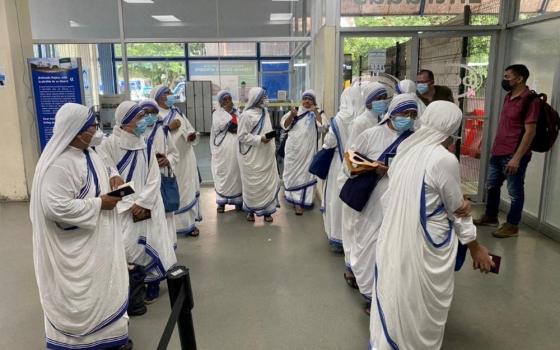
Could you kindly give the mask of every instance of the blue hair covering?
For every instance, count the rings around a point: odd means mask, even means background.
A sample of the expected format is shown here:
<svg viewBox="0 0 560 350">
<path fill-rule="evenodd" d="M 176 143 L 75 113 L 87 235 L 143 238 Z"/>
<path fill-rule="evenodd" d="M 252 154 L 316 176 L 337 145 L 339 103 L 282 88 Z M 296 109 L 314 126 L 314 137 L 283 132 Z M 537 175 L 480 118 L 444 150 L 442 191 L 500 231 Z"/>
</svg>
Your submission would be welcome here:
<svg viewBox="0 0 560 350">
<path fill-rule="evenodd" d="M 416 102 L 412 100 L 406 100 L 397 104 L 391 112 L 391 116 L 400 113 L 404 112 L 408 110 L 417 110 L 418 106 Z"/>
<path fill-rule="evenodd" d="M 171 91 L 168 87 L 164 86 L 161 86 L 157 91 L 154 96 L 154 100 L 157 101 L 161 98 L 163 94 L 167 94 L 171 93 Z"/>
<path fill-rule="evenodd" d="M 78 133 L 78 135 L 84 132 L 88 129 L 95 124 L 96 118 L 92 108 L 90 108 L 88 112 L 88 117 L 84 125 L 80 130 Z"/>
<path fill-rule="evenodd" d="M 156 102 L 155 102 L 151 100 L 144 100 L 139 103 L 139 106 L 143 109 L 153 108 L 154 109 L 159 110 L 159 107 Z"/>
<path fill-rule="evenodd" d="M 381 87 L 374 89 L 366 98 L 365 104 L 367 105 L 371 103 L 377 98 L 384 95 L 388 95 L 388 92 L 386 88 L 384 87 Z"/>
<path fill-rule="evenodd" d="M 121 125 L 126 125 L 130 123 L 135 117 L 137 114 L 143 111 L 143 109 L 140 105 L 136 104 L 135 104 L 133 108 L 129 109 L 127 113 L 125 115 L 122 120 Z"/>
</svg>

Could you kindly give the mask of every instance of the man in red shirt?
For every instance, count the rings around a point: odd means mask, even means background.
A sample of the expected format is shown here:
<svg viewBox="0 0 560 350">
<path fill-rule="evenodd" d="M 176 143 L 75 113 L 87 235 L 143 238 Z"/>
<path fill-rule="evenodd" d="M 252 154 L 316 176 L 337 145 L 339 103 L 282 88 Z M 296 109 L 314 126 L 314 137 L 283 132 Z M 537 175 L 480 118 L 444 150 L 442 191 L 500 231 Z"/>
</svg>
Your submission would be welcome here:
<svg viewBox="0 0 560 350">
<path fill-rule="evenodd" d="M 500 190 L 505 180 L 507 180 L 507 187 L 511 200 L 510 210 L 507 217 L 507 222 L 492 234 L 499 238 L 505 238 L 517 236 L 524 203 L 524 181 L 527 167 L 531 157 L 530 147 L 536 132 L 536 125 L 539 113 L 539 105 L 537 99 L 532 97 L 529 89 L 526 84 L 530 72 L 525 65 L 516 64 L 506 68 L 501 87 L 509 93 L 505 97 L 500 119 L 491 154 L 487 180 L 487 200 L 485 216 L 475 221 L 475 224 L 498 226 L 498 215 L 500 200 Z"/>
</svg>

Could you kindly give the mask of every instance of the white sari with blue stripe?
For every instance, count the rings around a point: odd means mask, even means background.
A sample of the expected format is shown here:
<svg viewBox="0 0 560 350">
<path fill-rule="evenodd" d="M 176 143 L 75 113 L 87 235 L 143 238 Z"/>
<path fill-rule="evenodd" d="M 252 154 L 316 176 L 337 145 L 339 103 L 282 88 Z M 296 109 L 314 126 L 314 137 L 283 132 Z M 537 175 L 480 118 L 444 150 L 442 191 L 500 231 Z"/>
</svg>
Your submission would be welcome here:
<svg viewBox="0 0 560 350">
<path fill-rule="evenodd" d="M 286 127 L 285 122 L 291 112 L 286 113 L 281 120 L 281 127 L 289 131 L 285 146 L 284 168 L 283 173 L 283 179 L 285 190 L 285 198 L 288 203 L 306 208 L 312 208 L 314 200 L 314 189 L 317 183 L 317 177 L 309 172 L 309 167 L 317 151 L 319 136 L 324 130 L 323 121 L 318 122 L 313 111 L 300 107 L 292 124 Z"/>
<path fill-rule="evenodd" d="M 200 180 L 197 165 L 197 159 L 193 148 L 198 142 L 198 137 L 193 141 L 188 140 L 189 136 L 196 132 L 186 117 L 177 108 L 173 107 L 170 110 L 160 109 L 159 117 L 163 119 L 163 126 L 168 133 L 179 152 L 179 159 L 176 165 L 175 172 L 179 189 L 180 197 L 180 208 L 175 213 L 175 221 L 177 229 L 177 234 L 186 235 L 191 234 L 196 227 L 196 223 L 202 220 L 199 201 L 200 193 Z M 171 131 L 167 128 L 171 122 L 177 118 L 182 124 L 178 129 Z"/>
<path fill-rule="evenodd" d="M 272 126 L 267 109 L 255 107 L 244 111 L 240 117 L 238 129 L 238 157 L 243 188 L 243 208 L 246 212 L 253 213 L 258 216 L 269 216 L 275 212 L 278 204 L 277 196 L 280 188 L 278 171 L 275 154 L 275 140 L 265 143 L 261 142 L 262 136 L 268 132 L 272 131 Z"/>
<path fill-rule="evenodd" d="M 237 156 L 238 150 L 238 145 L 237 134 L 229 131 L 232 121 L 232 115 L 221 107 L 213 113 L 212 120 L 212 127 L 210 137 L 210 147 L 212 158 L 211 163 L 211 167 L 216 195 L 216 201 L 219 206 L 223 206 L 227 204 L 231 205 L 242 206 L 242 186 L 241 175 Z"/>
<path fill-rule="evenodd" d="M 127 342 L 128 320 L 126 313 L 128 302 L 128 274 L 120 224 L 115 210 L 102 210 L 99 195 L 110 191 L 109 178 L 107 168 L 99 156 L 91 149 L 86 151 L 68 147 L 45 172 L 41 193 L 41 202 L 46 221 L 41 239 L 47 240 L 37 252 L 38 268 L 46 272 L 51 278 L 41 280 L 42 302 L 45 313 L 45 330 L 48 349 L 95 349 L 122 345 Z"/>
<path fill-rule="evenodd" d="M 161 175 L 153 148 L 149 155 L 144 139 L 115 127 L 114 133 L 101 144 L 97 149 L 109 166 L 115 168 L 126 182 L 133 181 L 135 194 L 123 198 L 116 206 L 120 214 L 128 262 L 144 266 L 147 274 L 146 282 L 152 282 L 164 279 L 167 271 L 177 263 L 173 240 L 167 232 L 168 228 L 163 202 L 160 191 Z M 135 204 L 151 211 L 151 219 L 135 222 L 129 209 Z"/>
</svg>

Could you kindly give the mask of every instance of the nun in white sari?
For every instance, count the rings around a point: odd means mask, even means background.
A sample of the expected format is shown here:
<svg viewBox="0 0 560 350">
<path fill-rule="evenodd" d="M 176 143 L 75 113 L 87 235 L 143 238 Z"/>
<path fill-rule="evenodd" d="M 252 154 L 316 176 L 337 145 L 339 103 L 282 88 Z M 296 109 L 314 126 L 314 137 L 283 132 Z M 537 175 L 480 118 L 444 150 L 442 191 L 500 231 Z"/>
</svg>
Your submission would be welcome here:
<svg viewBox="0 0 560 350">
<path fill-rule="evenodd" d="M 366 205 L 361 212 L 352 210 L 351 221 L 352 234 L 354 238 L 353 244 L 350 248 L 350 259 L 351 267 L 361 294 L 369 301 L 371 301 L 377 239 L 383 218 L 383 208 L 381 199 L 388 187 L 388 176 L 384 176 L 387 168 L 378 169 L 378 176 L 382 176 L 377 183 Z M 384 118 L 380 124 L 364 131 L 350 148 L 371 159 L 382 163 L 386 166 L 395 155 L 399 144 L 411 135 L 417 115 L 417 105 L 414 97 L 406 95 L 399 95 L 394 97 Z M 369 304 L 365 310 L 369 313 Z"/>
<path fill-rule="evenodd" d="M 285 190 L 285 198 L 287 202 L 295 206 L 295 211 L 296 215 L 302 215 L 304 208 L 309 209 L 313 207 L 314 197 L 314 190 L 317 183 L 317 177 L 309 172 L 309 167 L 317 150 L 320 134 L 324 132 L 326 123 L 322 112 L 317 109 L 316 96 L 312 90 L 308 90 L 303 93 L 301 105 L 298 109 L 294 109 L 286 113 L 281 120 L 281 127 L 288 132 L 288 137 L 285 144 L 285 153 L 284 160 L 283 179 Z"/>
<path fill-rule="evenodd" d="M 181 201 L 179 210 L 175 212 L 175 220 L 177 228 L 177 234 L 195 236 L 199 236 L 199 230 L 196 226 L 196 222 L 202 221 L 199 199 L 200 193 L 200 180 L 197 165 L 196 155 L 193 148 L 198 142 L 198 138 L 194 129 L 188 120 L 174 105 L 177 99 L 171 92 L 169 88 L 164 86 L 160 86 L 153 89 L 150 96 L 157 102 L 160 109 L 159 115 L 162 119 L 165 132 L 170 134 L 172 140 L 179 151 L 180 156 L 175 170 L 175 174 L 177 179 Z"/>
<path fill-rule="evenodd" d="M 216 195 L 217 211 L 222 214 L 225 210 L 225 205 L 235 205 L 237 209 L 242 209 L 242 184 L 241 177 L 237 155 L 238 151 L 238 147 L 237 132 L 239 117 L 237 110 L 233 105 L 232 96 L 228 91 L 223 90 L 218 93 L 217 97 L 220 107 L 213 113 L 212 122 L 212 127 L 210 135 L 210 147 L 212 158 L 211 163 L 211 167 Z"/>
<path fill-rule="evenodd" d="M 462 120 L 462 112 L 451 102 L 437 101 L 429 105 L 421 117 L 422 127 L 400 145 L 398 152 L 389 169 L 389 187 L 384 199 L 386 212 L 378 241 L 370 325 L 371 338 L 370 345 L 372 349 L 431 350 L 441 348 L 448 313 L 453 296 L 455 263 L 459 241 L 469 247 L 475 268 L 487 273 L 493 264 L 487 250 L 476 241 L 476 229 L 470 216 L 470 204 L 463 199 L 460 183 L 459 165 L 456 157 L 445 148 L 453 143 L 451 136 L 457 132 Z"/>
<path fill-rule="evenodd" d="M 355 115 L 356 108 L 364 104 L 361 101 L 361 91 L 359 85 L 344 89 L 340 99 L 340 106 L 339 111 L 335 117 L 331 119 L 328 132 L 325 136 L 322 148 L 327 149 L 336 148 L 323 189 L 323 201 L 321 210 L 323 214 L 324 225 L 326 234 L 332 251 L 339 253 L 343 253 L 342 240 L 342 211 L 343 203 L 339 197 L 341 187 L 337 179 L 342 170 L 343 158 L 349 127 Z"/>
<path fill-rule="evenodd" d="M 422 115 L 426 108 L 426 106 L 422 100 L 417 94 L 417 85 L 413 80 L 405 79 L 398 82 L 395 88 L 396 94 L 408 94 L 409 96 L 414 98 L 418 107 L 418 116 Z M 416 123 L 415 127 L 419 129 L 419 123 Z"/>
<path fill-rule="evenodd" d="M 127 182 L 133 182 L 135 193 L 124 198 L 117 207 L 121 220 L 127 256 L 127 261 L 145 267 L 146 273 L 145 283 L 158 282 L 165 278 L 166 272 L 177 263 L 173 240 L 168 233 L 168 226 L 163 202 L 160 191 L 161 175 L 154 149 L 148 150 L 143 135 L 147 127 L 142 107 L 132 101 L 125 101 L 118 106 L 115 115 L 115 126 L 111 135 L 96 149 L 108 166 L 117 169 L 122 178 Z"/>
<path fill-rule="evenodd" d="M 277 196 L 280 188 L 278 171 L 275 154 L 276 147 L 274 138 L 268 138 L 264 135 L 273 130 L 268 111 L 266 107 L 267 101 L 265 90 L 259 87 L 250 89 L 247 106 L 240 118 L 238 132 L 239 149 L 238 156 L 243 188 L 243 208 L 248 214 L 247 218 L 250 222 L 255 220 L 254 216 L 264 216 L 265 222 L 273 222 L 272 214 L 276 211 L 278 204 Z"/>
<path fill-rule="evenodd" d="M 31 194 L 30 213 L 33 232 L 33 252 L 35 272 L 45 321 L 46 347 L 50 349 L 96 349 L 122 346 L 127 344 L 128 334 L 128 317 L 126 313 L 128 301 L 128 273 L 120 223 L 114 207 L 120 199 L 103 195 L 111 191 L 108 169 L 103 161 L 89 146 L 102 139 L 102 134 L 96 131 L 95 117 L 82 105 L 68 103 L 62 106 L 56 115 L 53 135 L 43 152 L 36 167 Z"/>
<path fill-rule="evenodd" d="M 378 82 L 369 82 L 362 90 L 364 111 L 353 120 L 350 126 L 348 139 L 344 153 L 355 143 L 359 135 L 366 130 L 378 124 L 387 109 L 389 101 L 388 98 L 389 93 L 385 86 Z M 342 238 L 344 250 L 346 267 L 345 278 L 348 285 L 356 289 L 358 288 L 355 278 L 352 271 L 350 258 L 351 254 L 351 249 L 355 244 L 353 232 L 352 217 L 354 212 L 348 205 L 342 204 Z M 350 176 L 343 166 L 337 178 L 339 188 L 341 189 Z"/>
</svg>

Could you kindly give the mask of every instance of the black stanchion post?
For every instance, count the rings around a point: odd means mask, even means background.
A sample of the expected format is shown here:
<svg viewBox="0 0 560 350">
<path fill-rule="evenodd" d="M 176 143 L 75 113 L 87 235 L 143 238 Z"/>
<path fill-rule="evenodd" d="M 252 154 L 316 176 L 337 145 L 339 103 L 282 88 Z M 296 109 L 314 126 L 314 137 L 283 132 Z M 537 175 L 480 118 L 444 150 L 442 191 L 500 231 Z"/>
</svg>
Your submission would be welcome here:
<svg viewBox="0 0 560 350">
<path fill-rule="evenodd" d="M 182 309 L 178 318 L 177 323 L 182 350 L 197 350 L 192 314 L 192 310 L 194 306 L 189 270 L 183 266 L 176 266 L 168 272 L 167 278 L 171 307 L 173 307 L 181 294 L 182 287 L 185 290 L 183 294 L 185 298 Z"/>
</svg>

